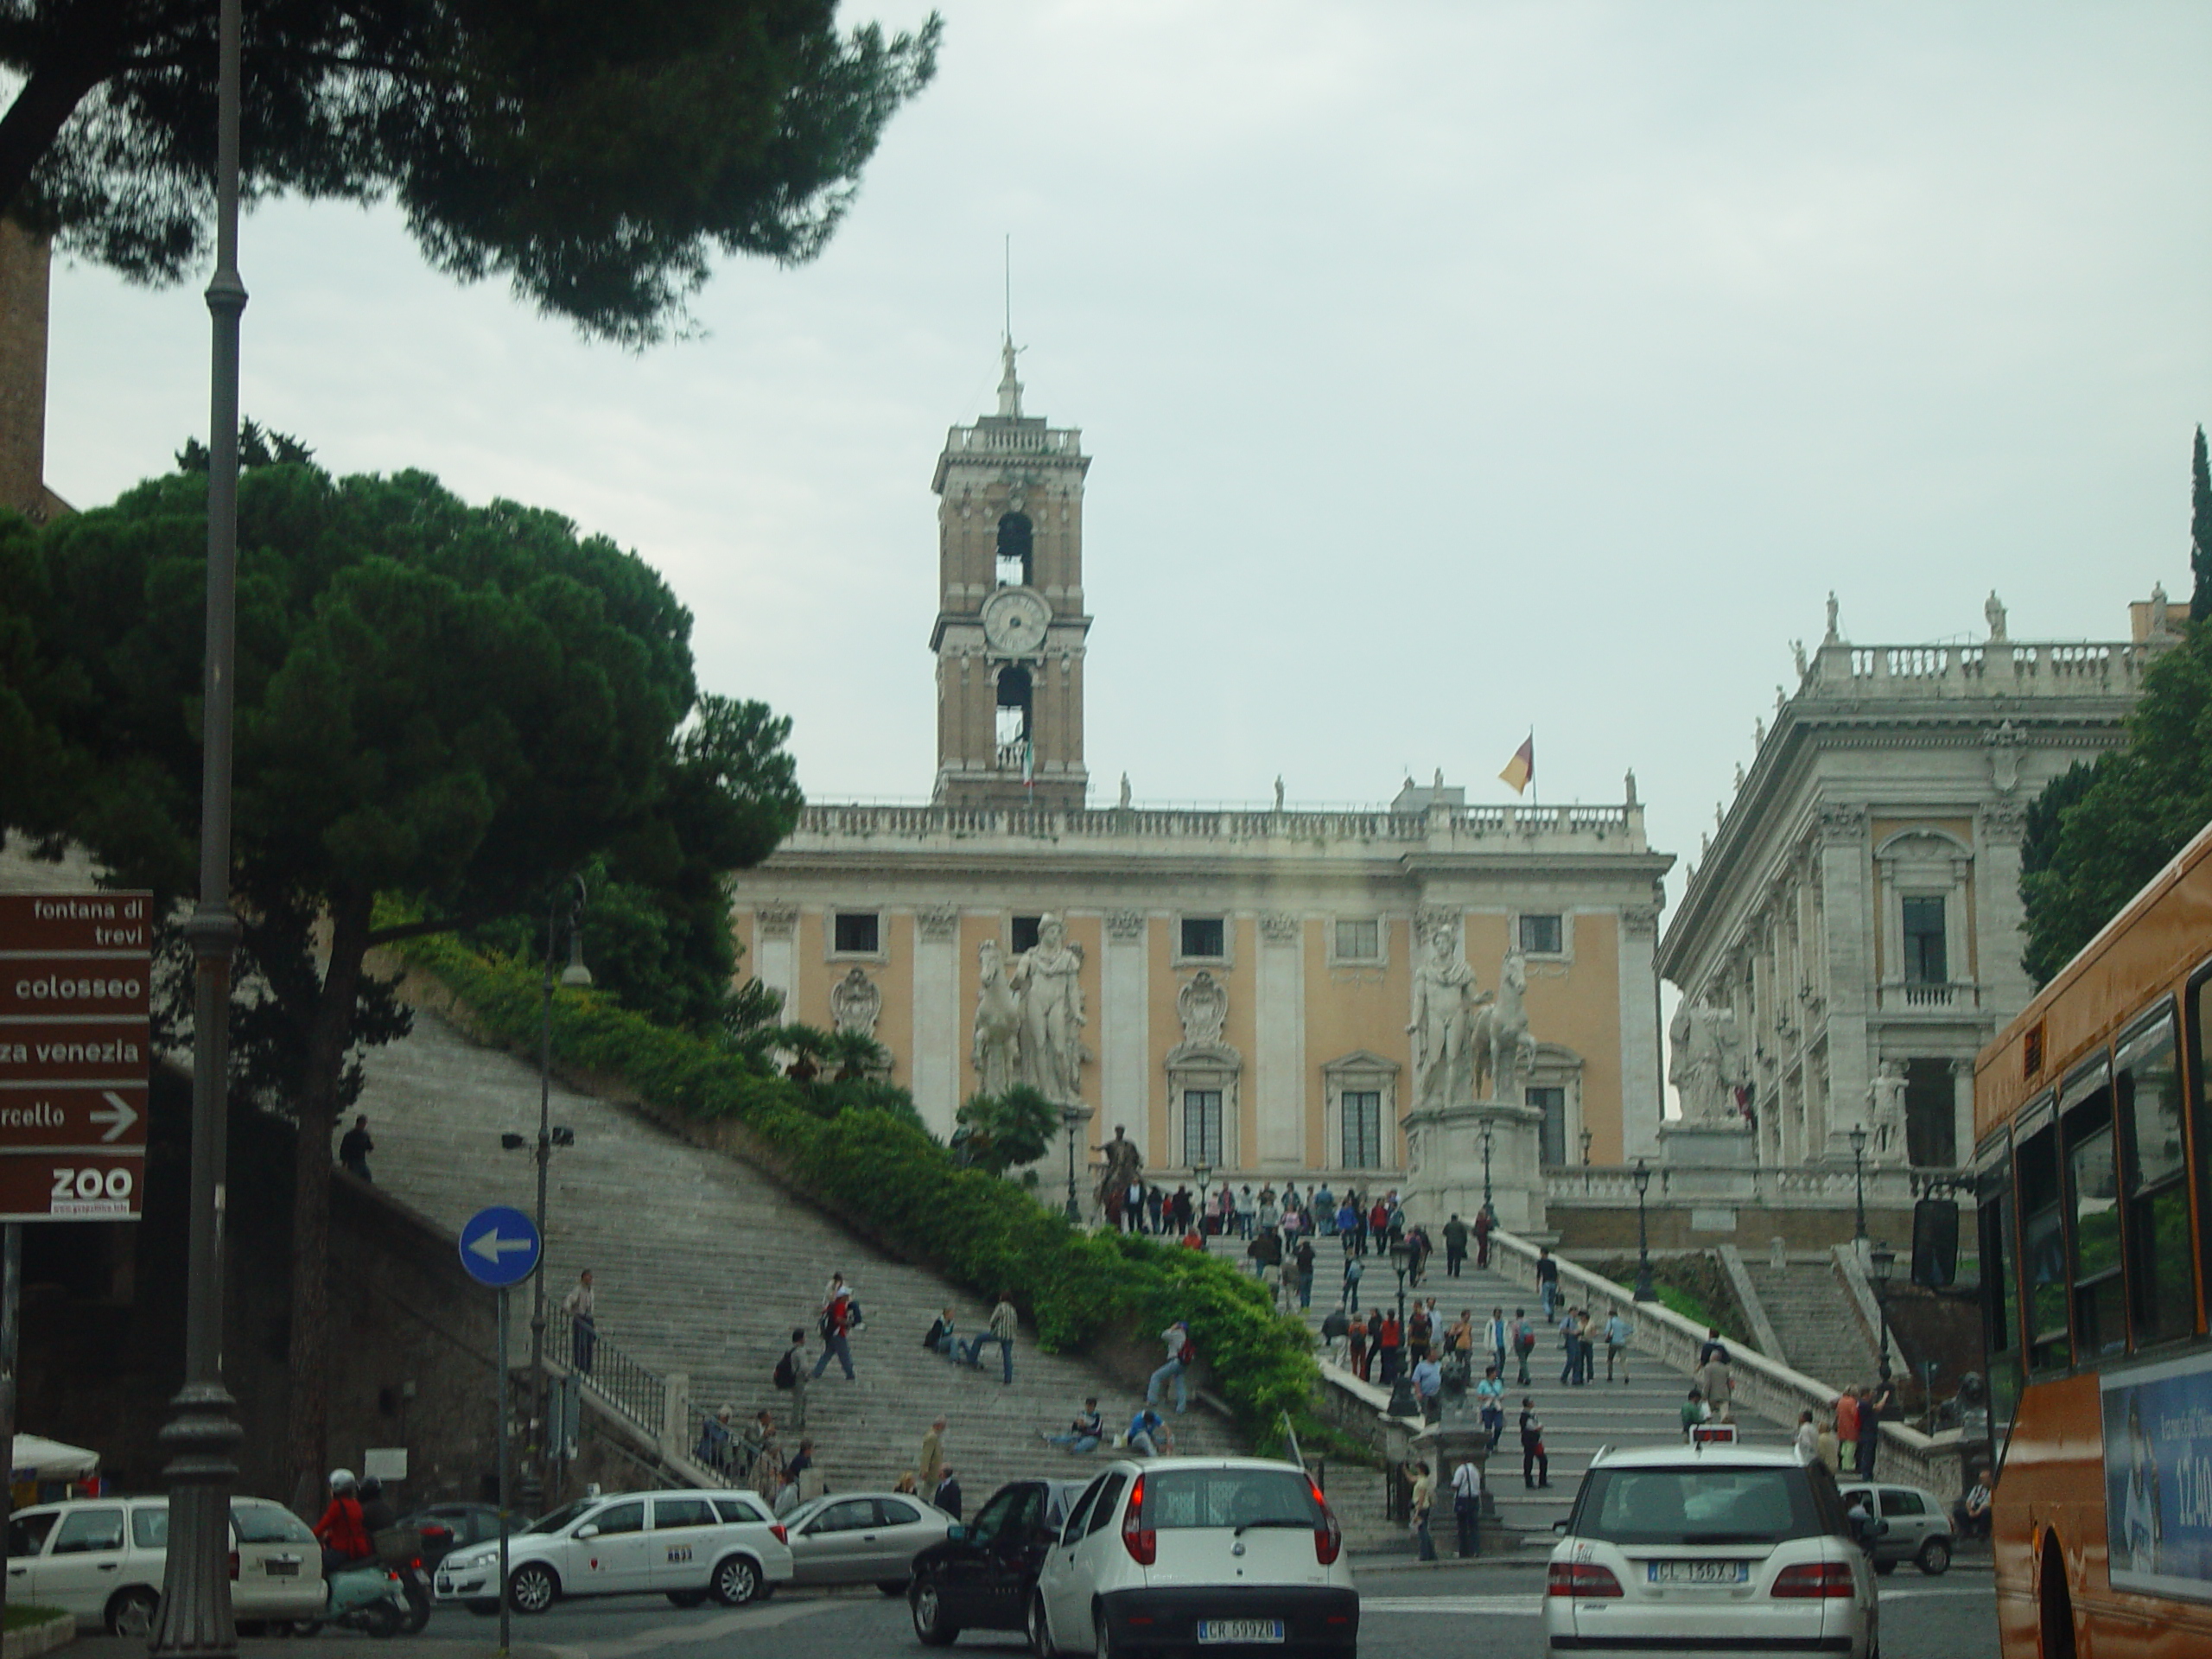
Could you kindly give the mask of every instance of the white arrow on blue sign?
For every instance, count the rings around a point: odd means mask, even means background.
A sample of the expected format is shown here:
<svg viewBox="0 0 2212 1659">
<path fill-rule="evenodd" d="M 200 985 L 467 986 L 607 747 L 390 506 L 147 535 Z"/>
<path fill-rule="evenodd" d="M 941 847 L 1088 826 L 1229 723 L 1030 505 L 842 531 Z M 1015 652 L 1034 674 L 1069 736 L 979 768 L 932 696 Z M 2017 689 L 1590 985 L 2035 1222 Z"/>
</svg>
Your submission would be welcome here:
<svg viewBox="0 0 2212 1659">
<path fill-rule="evenodd" d="M 509 1287 L 527 1279 L 537 1267 L 542 1251 L 542 1238 L 530 1216 L 512 1207 L 494 1205 L 480 1211 L 465 1224 L 460 1233 L 459 1253 L 466 1270 L 479 1281 L 494 1287 Z"/>
</svg>

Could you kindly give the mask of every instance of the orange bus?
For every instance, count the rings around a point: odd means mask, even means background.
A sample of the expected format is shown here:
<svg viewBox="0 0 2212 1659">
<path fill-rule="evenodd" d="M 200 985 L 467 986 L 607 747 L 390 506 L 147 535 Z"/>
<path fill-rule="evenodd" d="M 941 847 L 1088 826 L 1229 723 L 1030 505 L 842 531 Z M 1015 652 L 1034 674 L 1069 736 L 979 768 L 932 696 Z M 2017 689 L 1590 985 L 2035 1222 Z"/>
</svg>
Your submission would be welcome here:
<svg viewBox="0 0 2212 1659">
<path fill-rule="evenodd" d="M 2201 1659 L 2212 1653 L 2212 1352 L 2205 1306 L 2212 1261 L 2212 1125 L 2205 1044 L 2212 1027 L 2212 828 L 2206 829 L 2125 908 L 1982 1052 L 1977 1061 L 1975 1183 L 1997 1483 L 1992 1515 L 1999 1618 L 2005 1659 Z"/>
</svg>

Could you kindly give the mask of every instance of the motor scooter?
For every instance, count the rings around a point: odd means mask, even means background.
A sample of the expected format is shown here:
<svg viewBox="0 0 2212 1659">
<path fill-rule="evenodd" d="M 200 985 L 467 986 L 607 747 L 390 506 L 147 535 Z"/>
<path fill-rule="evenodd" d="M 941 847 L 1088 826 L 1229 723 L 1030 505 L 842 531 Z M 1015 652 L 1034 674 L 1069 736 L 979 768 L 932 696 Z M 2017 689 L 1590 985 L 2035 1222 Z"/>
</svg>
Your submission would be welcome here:
<svg viewBox="0 0 2212 1659">
<path fill-rule="evenodd" d="M 326 1574 L 326 1609 L 321 1618 L 298 1621 L 294 1626 L 296 1635 L 314 1636 L 326 1624 L 363 1632 L 377 1638 L 388 1638 L 405 1628 L 411 1611 L 400 1573 L 373 1559 Z"/>
</svg>

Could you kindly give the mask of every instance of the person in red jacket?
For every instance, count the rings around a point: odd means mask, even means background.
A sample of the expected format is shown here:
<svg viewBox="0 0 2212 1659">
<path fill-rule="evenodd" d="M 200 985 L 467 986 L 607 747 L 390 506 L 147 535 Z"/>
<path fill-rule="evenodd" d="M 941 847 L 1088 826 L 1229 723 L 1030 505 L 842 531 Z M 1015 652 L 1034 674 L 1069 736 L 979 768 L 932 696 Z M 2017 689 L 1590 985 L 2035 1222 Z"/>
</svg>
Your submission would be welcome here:
<svg viewBox="0 0 2212 1659">
<path fill-rule="evenodd" d="M 355 1478 L 350 1470 L 335 1469 L 329 1477 L 332 1501 L 312 1531 L 323 1547 L 323 1567 L 326 1576 L 373 1556 L 374 1549 L 364 1522 Z"/>
</svg>

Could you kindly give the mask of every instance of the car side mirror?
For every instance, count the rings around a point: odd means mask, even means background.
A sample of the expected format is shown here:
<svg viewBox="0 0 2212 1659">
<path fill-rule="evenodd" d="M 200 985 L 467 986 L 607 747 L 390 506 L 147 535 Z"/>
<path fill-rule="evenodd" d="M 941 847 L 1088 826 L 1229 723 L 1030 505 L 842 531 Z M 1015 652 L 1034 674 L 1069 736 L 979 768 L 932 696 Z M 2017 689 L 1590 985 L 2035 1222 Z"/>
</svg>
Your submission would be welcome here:
<svg viewBox="0 0 2212 1659">
<path fill-rule="evenodd" d="M 579 1541 L 588 1540 L 600 1535 L 600 1529 L 594 1524 L 588 1523 L 577 1529 L 573 1536 Z"/>
<path fill-rule="evenodd" d="M 1565 1535 L 1568 1530 L 1569 1522 L 1567 1519 L 1562 1518 L 1551 1522 L 1551 1529 L 1555 1534 Z"/>
<path fill-rule="evenodd" d="M 967 1529 L 962 1524 L 956 1522 L 948 1529 L 946 1535 L 948 1540 L 957 1541 L 964 1541 L 968 1535 Z"/>
</svg>

